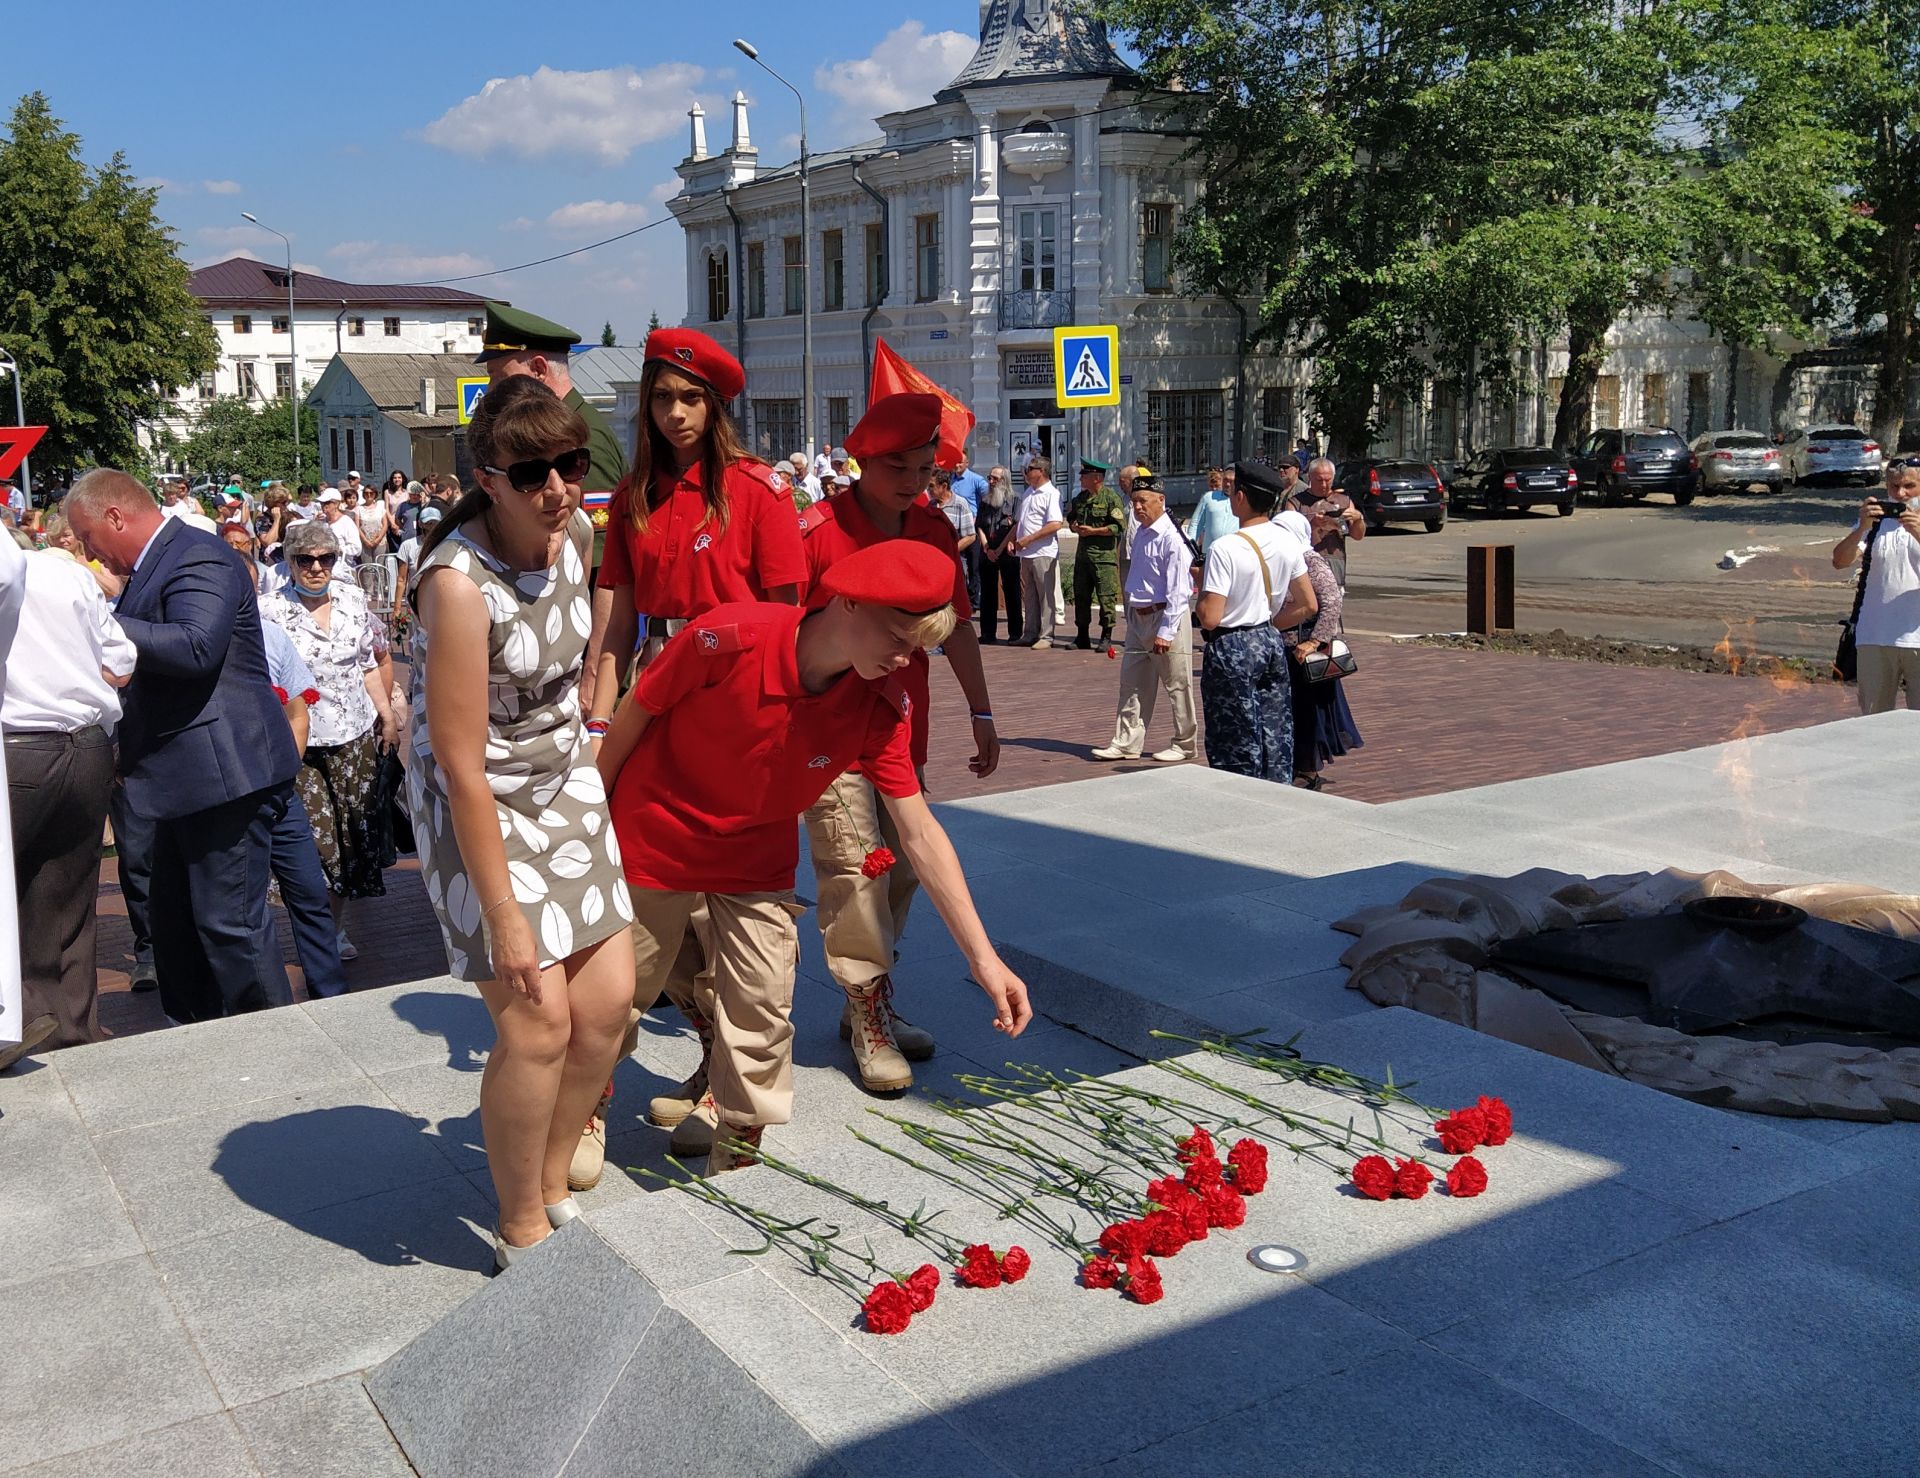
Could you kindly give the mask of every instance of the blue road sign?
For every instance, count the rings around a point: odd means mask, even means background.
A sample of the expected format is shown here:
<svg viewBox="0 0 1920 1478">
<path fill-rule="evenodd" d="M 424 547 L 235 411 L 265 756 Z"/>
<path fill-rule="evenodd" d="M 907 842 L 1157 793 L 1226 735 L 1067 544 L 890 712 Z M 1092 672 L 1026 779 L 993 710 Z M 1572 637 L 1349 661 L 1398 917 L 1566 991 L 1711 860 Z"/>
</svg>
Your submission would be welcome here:
<svg viewBox="0 0 1920 1478">
<path fill-rule="evenodd" d="M 470 423 L 475 409 L 489 382 L 488 377 L 459 377 L 456 382 L 458 398 L 457 424 L 464 425 Z"/>
<path fill-rule="evenodd" d="M 1054 330 L 1056 401 L 1064 408 L 1116 405 L 1120 402 L 1117 325 L 1061 327 Z"/>
</svg>

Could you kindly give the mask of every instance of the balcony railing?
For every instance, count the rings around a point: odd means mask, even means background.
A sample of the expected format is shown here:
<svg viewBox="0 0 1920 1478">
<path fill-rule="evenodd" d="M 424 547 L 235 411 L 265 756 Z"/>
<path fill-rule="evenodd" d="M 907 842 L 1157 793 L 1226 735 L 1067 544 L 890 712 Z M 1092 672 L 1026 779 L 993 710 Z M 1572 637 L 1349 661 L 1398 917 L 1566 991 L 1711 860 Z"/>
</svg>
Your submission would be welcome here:
<svg viewBox="0 0 1920 1478">
<path fill-rule="evenodd" d="M 1001 296 L 1000 325 L 1002 329 L 1050 328 L 1073 325 L 1073 293 L 1071 288 L 1047 291 L 1035 290 L 1002 292 Z"/>
</svg>

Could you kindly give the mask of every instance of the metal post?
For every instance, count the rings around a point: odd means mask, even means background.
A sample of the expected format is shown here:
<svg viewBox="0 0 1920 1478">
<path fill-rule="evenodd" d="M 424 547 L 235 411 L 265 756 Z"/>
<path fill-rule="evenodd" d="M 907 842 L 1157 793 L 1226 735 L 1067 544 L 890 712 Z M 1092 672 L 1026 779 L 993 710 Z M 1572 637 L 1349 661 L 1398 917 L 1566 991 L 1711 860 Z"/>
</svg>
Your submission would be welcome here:
<svg viewBox="0 0 1920 1478">
<path fill-rule="evenodd" d="M 12 377 L 16 407 L 16 424 L 22 427 L 26 426 L 22 388 L 22 371 L 17 359 L 0 350 L 0 368 L 8 371 Z M 32 488 L 29 458 L 23 457 L 20 464 L 21 492 L 30 510 L 32 506 Z"/>
<path fill-rule="evenodd" d="M 799 171 L 803 252 L 803 303 L 802 314 L 803 348 L 803 438 L 810 463 L 816 453 L 813 334 L 813 287 L 809 165 L 805 100 L 798 88 L 762 60 L 756 48 L 742 38 L 733 43 L 738 50 L 794 94 L 799 107 L 800 139 Z"/>
<path fill-rule="evenodd" d="M 293 403 L 294 481 L 297 490 L 302 478 L 302 442 L 300 432 L 300 392 L 295 309 L 294 274 L 290 240 L 285 234 L 263 224 L 249 212 L 241 212 L 245 220 L 280 237 L 285 245 L 287 256 L 287 289 L 289 312 L 290 397 Z"/>
</svg>

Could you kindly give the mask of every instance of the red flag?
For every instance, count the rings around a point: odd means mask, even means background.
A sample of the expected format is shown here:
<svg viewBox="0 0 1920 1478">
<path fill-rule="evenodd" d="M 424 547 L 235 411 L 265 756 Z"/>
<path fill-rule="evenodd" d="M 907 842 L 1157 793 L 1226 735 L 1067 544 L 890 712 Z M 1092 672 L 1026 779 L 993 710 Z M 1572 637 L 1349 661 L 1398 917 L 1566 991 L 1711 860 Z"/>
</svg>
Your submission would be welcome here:
<svg viewBox="0 0 1920 1478">
<path fill-rule="evenodd" d="M 958 466 L 965 441 L 976 424 L 976 417 L 965 404 L 903 359 L 882 340 L 878 340 L 868 405 L 886 396 L 899 393 L 929 393 L 939 395 L 944 405 L 936 463 L 941 468 L 952 469 Z"/>
<path fill-rule="evenodd" d="M 11 477 L 48 430 L 47 426 L 20 426 L 16 427 L 0 427 L 0 478 Z"/>
</svg>

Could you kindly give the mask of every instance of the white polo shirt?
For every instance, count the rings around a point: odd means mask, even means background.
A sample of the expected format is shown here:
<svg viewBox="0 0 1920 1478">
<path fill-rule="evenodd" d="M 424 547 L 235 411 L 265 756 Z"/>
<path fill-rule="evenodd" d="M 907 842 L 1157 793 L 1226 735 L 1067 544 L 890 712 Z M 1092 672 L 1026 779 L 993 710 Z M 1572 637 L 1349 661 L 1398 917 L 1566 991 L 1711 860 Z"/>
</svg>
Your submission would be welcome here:
<svg viewBox="0 0 1920 1478">
<path fill-rule="evenodd" d="M 1202 582 L 1202 594 L 1224 596 L 1226 604 L 1219 624 L 1230 628 L 1266 624 L 1284 601 L 1291 582 L 1307 573 L 1304 548 L 1290 532 L 1270 522 L 1216 537 L 1207 553 Z M 1259 568 L 1264 559 L 1273 592 L 1270 599 Z"/>
<path fill-rule="evenodd" d="M 1050 523 L 1065 521 L 1058 489 L 1049 481 L 1036 488 L 1029 487 L 1019 500 L 1016 518 L 1016 535 L 1021 538 L 1029 538 Z M 1029 559 L 1058 555 L 1058 534 L 1050 534 L 1044 538 L 1017 550 L 1018 558 Z"/>
<path fill-rule="evenodd" d="M 1871 563 L 1856 629 L 1856 644 L 1920 649 L 1920 544 L 1894 519 L 1882 519 L 1873 540 Z"/>
</svg>

